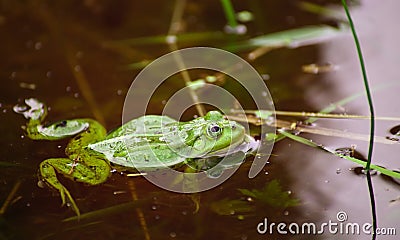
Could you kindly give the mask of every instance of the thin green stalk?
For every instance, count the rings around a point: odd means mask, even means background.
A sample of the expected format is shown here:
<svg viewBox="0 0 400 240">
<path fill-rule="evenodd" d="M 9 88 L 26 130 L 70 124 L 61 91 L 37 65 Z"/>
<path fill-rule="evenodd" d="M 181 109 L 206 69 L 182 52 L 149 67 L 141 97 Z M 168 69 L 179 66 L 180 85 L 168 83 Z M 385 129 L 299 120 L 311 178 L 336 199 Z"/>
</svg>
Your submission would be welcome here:
<svg viewBox="0 0 400 240">
<path fill-rule="evenodd" d="M 233 8 L 232 4 L 230 0 L 221 0 L 221 3 L 227 19 L 228 25 L 233 28 L 237 27 L 238 24 L 235 17 L 235 12 Z"/>
<path fill-rule="evenodd" d="M 368 154 L 366 167 L 367 176 L 367 180 L 370 198 L 372 217 L 373 232 L 372 239 L 376 239 L 377 220 L 376 211 L 375 200 L 372 182 L 370 174 L 370 169 L 372 157 L 374 140 L 375 124 L 375 116 L 372 98 L 367 77 L 365 66 L 360 44 L 358 38 L 350 13 L 345 0 L 341 0 L 342 4 L 347 16 L 357 50 L 360 64 L 362 72 L 365 89 L 369 107 L 371 119 L 370 120 L 370 137 Z"/>
</svg>

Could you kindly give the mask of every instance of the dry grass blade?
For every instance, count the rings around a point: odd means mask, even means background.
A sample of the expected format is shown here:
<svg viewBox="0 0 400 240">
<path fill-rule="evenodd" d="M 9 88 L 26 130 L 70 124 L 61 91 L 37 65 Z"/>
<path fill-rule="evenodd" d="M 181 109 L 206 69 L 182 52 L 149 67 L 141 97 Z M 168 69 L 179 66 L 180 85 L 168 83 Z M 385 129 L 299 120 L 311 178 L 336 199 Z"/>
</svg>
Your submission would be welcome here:
<svg viewBox="0 0 400 240">
<path fill-rule="evenodd" d="M 0 209 L 0 215 L 3 215 L 6 211 L 11 202 L 19 188 L 20 188 L 22 180 L 18 180 L 14 185 L 12 189 L 4 202 Z"/>
</svg>

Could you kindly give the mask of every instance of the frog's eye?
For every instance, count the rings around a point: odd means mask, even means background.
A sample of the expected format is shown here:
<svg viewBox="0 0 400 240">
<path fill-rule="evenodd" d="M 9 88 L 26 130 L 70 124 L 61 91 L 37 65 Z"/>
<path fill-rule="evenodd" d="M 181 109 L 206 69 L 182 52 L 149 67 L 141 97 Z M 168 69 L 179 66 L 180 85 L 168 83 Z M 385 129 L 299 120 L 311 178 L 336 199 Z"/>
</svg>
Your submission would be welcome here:
<svg viewBox="0 0 400 240">
<path fill-rule="evenodd" d="M 222 128 L 217 124 L 212 124 L 210 125 L 209 125 L 207 129 L 207 133 L 210 137 L 214 138 L 218 137 L 221 133 L 222 132 Z"/>
</svg>

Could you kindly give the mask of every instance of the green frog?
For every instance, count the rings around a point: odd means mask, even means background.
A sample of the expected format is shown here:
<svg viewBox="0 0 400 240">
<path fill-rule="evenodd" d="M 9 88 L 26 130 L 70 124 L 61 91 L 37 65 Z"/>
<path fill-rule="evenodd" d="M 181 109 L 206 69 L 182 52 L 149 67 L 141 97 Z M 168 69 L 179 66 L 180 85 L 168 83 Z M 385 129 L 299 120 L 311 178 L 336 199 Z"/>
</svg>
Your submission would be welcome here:
<svg viewBox="0 0 400 240">
<path fill-rule="evenodd" d="M 85 118 L 59 121 L 49 125 L 42 125 L 47 113 L 47 109 L 43 103 L 32 98 L 24 100 L 27 106 L 21 113 L 29 120 L 26 126 L 27 137 L 36 140 L 57 140 L 72 137 L 65 150 L 66 157 L 46 159 L 40 163 L 39 172 L 40 180 L 59 191 L 63 206 L 67 201 L 78 216 L 80 214 L 79 209 L 67 188 L 58 180 L 57 173 L 72 180 L 92 185 L 97 185 L 105 182 L 110 175 L 113 166 L 120 166 L 126 169 L 145 171 L 176 166 L 191 160 L 203 160 L 209 158 L 213 159 L 227 155 L 235 154 L 239 152 L 244 153 L 254 150 L 254 139 L 245 133 L 245 128 L 236 122 L 227 120 L 219 111 L 210 111 L 203 117 L 199 117 L 187 122 L 180 122 L 166 116 L 148 115 L 134 119 L 107 134 L 106 129 L 96 120 Z"/>
</svg>

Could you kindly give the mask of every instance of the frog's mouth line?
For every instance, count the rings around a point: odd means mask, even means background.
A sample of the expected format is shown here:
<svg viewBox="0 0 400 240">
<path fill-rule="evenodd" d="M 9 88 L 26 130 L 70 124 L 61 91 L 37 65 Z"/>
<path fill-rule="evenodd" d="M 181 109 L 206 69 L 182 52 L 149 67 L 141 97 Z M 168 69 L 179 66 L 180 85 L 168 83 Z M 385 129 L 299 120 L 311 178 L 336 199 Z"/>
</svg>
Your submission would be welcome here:
<svg viewBox="0 0 400 240">
<path fill-rule="evenodd" d="M 245 134 L 244 137 L 243 141 L 232 144 L 225 148 L 212 152 L 211 152 L 206 156 L 212 156 L 221 157 L 235 153 L 241 151 L 245 153 L 247 153 L 254 152 L 257 148 L 258 150 L 259 142 L 249 135 Z"/>
</svg>

